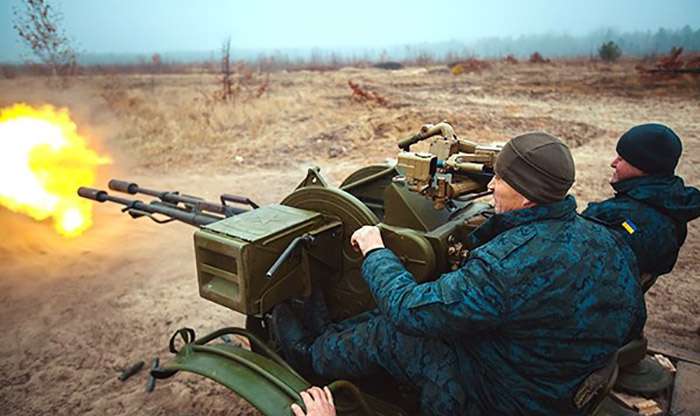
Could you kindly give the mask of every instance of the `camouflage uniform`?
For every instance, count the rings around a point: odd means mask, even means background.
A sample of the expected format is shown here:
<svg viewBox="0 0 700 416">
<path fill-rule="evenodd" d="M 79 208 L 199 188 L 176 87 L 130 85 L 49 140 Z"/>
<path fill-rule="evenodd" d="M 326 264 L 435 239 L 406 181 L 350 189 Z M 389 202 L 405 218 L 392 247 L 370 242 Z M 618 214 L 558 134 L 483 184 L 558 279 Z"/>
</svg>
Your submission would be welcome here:
<svg viewBox="0 0 700 416">
<path fill-rule="evenodd" d="M 570 415 L 581 414 L 572 404 L 573 393 L 588 374 L 605 365 L 620 346 L 641 330 L 646 313 L 634 266 L 627 260 L 629 248 L 600 225 L 577 216 L 573 196 L 562 201 L 495 215 L 470 236 L 473 249 L 469 258 L 459 270 L 445 274 L 433 282 L 417 284 L 395 255 L 387 248 L 370 252 L 365 259 L 362 272 L 378 304 L 378 309 L 360 317 L 334 325 L 316 339 L 311 348 L 314 371 L 332 379 L 370 376 L 383 369 L 402 382 L 413 384 L 421 390 L 421 404 L 424 414 L 511 415 Z"/>
<path fill-rule="evenodd" d="M 700 191 L 692 187 L 686 187 L 680 177 L 668 175 L 655 175 L 632 178 L 612 184 L 616 193 L 614 197 L 598 203 L 591 203 L 582 214 L 608 225 L 610 229 L 618 233 L 631 247 L 635 255 L 632 259 L 637 262 L 640 273 L 647 273 L 656 276 L 668 273 L 672 270 L 676 262 L 679 250 L 687 235 L 687 223 L 700 215 Z"/>
</svg>

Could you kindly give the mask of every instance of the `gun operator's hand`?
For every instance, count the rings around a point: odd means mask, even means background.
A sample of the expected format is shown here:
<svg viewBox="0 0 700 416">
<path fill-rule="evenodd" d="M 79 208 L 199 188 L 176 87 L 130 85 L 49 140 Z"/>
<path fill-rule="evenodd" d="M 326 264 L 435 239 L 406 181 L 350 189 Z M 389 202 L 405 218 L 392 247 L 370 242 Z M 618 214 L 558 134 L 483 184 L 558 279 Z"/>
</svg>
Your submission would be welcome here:
<svg viewBox="0 0 700 416">
<path fill-rule="evenodd" d="M 379 228 L 375 226 L 363 226 L 353 233 L 350 240 L 351 244 L 355 249 L 360 251 L 364 257 L 369 251 L 370 251 L 376 248 L 385 248 Z"/>
<path fill-rule="evenodd" d="M 323 390 L 318 387 L 311 387 L 311 388 L 300 393 L 301 397 L 307 410 L 306 414 L 297 404 L 291 404 L 291 409 L 295 416 L 336 416 L 335 408 L 332 395 L 328 387 L 324 387 Z"/>
</svg>

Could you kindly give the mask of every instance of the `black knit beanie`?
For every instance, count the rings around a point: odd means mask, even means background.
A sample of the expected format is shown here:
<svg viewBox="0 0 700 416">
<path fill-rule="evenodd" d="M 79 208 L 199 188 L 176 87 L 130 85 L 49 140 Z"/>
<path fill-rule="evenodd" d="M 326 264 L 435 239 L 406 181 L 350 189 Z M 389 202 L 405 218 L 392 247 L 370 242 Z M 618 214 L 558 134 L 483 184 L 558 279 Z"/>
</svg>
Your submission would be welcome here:
<svg viewBox="0 0 700 416">
<path fill-rule="evenodd" d="M 674 131 L 662 124 L 651 123 L 635 126 L 620 137 L 616 148 L 618 155 L 635 167 L 649 174 L 673 174 L 682 151 L 681 141 Z"/>
<path fill-rule="evenodd" d="M 567 146 L 557 138 L 542 132 L 535 132 L 518 136 L 510 140 L 502 149 L 495 164 L 495 173 L 517 191 L 531 201 L 540 204 L 555 202 L 563 199 L 575 181 L 575 168 L 573 159 Z"/>
</svg>

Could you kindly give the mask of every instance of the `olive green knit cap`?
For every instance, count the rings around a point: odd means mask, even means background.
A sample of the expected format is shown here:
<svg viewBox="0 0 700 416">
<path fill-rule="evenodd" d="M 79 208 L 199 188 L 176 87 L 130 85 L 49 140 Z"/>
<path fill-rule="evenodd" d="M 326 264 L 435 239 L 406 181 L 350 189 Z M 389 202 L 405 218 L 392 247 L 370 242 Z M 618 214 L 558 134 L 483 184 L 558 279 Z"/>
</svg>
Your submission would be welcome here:
<svg viewBox="0 0 700 416">
<path fill-rule="evenodd" d="M 551 203 L 564 199 L 575 180 L 575 165 L 569 149 L 565 144 L 555 137 L 543 132 L 534 132 L 518 136 L 510 140 L 503 148 L 499 155 L 495 164 L 495 173 L 517 191 L 531 201 L 540 204 Z"/>
</svg>

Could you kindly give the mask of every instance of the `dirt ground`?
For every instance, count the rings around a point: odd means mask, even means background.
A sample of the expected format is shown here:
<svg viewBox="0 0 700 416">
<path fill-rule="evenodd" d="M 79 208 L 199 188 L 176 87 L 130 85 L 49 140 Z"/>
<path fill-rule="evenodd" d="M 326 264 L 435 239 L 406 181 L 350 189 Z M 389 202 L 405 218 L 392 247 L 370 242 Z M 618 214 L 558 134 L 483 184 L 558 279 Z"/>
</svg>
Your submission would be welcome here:
<svg viewBox="0 0 700 416">
<path fill-rule="evenodd" d="M 272 73 L 263 92 L 264 75 L 255 74 L 243 80 L 234 101 L 223 103 L 214 98 L 219 87 L 214 76 L 203 74 L 85 77 L 74 80 L 69 88 L 61 91 L 36 78 L 0 79 L 0 108 L 22 100 L 32 104 L 50 103 L 69 107 L 80 129 L 115 161 L 100 173 L 103 188 L 109 177 L 128 178 L 144 186 L 189 192 L 213 199 L 223 192 L 245 195 L 262 204 L 278 202 L 304 177 L 307 166 L 318 165 L 335 185 L 356 168 L 396 156 L 396 141 L 416 131 L 423 123 L 450 120 L 460 136 L 482 142 L 502 141 L 524 131 L 545 130 L 561 137 L 572 147 L 578 170 L 574 190 L 579 206 L 612 195 L 607 183 L 616 137 L 633 125 L 654 120 L 672 126 L 684 140 L 684 155 L 678 172 L 690 184 L 700 186 L 700 82 L 688 79 L 653 81 L 640 78 L 629 61 L 611 66 L 581 61 L 546 65 L 494 63 L 487 71 L 453 76 L 445 67 L 411 68 L 395 71 L 356 69 L 322 72 Z M 71 414 L 198 415 L 234 415 L 257 414 L 251 407 L 212 382 L 185 373 L 159 383 L 154 393 L 145 394 L 146 370 L 123 383 L 117 379 L 120 369 L 138 360 L 167 359 L 167 342 L 172 332 L 187 325 L 202 334 L 223 326 L 243 325 L 242 316 L 198 297 L 190 226 L 179 224 L 160 226 L 144 219 L 135 222 L 114 206 L 95 205 L 95 226 L 82 236 L 68 240 L 57 236 L 49 225 L 0 209 L 0 333 L 0 413 L 10 415 Z M 687 240 L 673 273 L 662 278 L 648 295 L 648 337 L 700 352 L 700 282 L 697 275 L 700 262 L 700 220 L 690 224 Z M 386 105 L 351 99 L 350 80 L 386 99 Z"/>
</svg>

